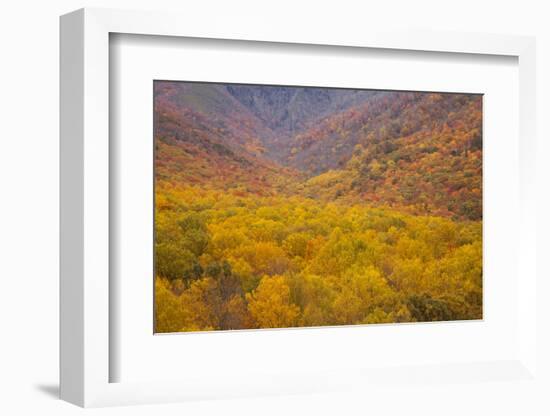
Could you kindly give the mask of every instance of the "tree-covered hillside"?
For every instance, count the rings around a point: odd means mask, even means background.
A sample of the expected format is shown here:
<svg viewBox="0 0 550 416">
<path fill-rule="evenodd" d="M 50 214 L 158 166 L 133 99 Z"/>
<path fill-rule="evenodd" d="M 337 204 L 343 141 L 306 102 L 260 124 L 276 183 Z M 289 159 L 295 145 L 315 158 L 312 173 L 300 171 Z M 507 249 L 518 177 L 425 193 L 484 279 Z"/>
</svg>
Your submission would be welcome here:
<svg viewBox="0 0 550 416">
<path fill-rule="evenodd" d="M 482 134 L 481 95 L 363 91 L 169 82 L 155 82 L 155 262 L 156 282 L 155 323 L 157 332 L 426 321 L 482 318 Z"/>
</svg>

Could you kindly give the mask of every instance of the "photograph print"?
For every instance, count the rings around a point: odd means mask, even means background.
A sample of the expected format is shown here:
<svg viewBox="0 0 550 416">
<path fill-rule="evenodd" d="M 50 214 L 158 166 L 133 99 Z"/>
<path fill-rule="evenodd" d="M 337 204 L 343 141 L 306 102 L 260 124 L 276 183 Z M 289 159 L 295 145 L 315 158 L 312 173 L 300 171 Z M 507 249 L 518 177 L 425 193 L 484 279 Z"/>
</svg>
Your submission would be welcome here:
<svg viewBox="0 0 550 416">
<path fill-rule="evenodd" d="M 402 323 L 483 319 L 482 264 L 482 94 L 422 92 L 172 81 L 154 81 L 154 185 L 155 189 L 154 250 L 154 333 L 159 333 Z"/>
</svg>

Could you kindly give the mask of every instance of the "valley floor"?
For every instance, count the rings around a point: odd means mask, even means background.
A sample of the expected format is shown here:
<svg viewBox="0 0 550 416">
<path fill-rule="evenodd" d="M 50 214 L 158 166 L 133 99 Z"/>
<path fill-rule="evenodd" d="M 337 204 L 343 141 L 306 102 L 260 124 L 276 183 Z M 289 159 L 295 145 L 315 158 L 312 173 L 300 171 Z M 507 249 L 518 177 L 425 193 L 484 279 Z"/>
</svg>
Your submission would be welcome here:
<svg viewBox="0 0 550 416">
<path fill-rule="evenodd" d="M 482 221 L 455 221 L 448 218 L 424 215 L 412 215 L 392 209 L 371 206 L 365 203 L 349 204 L 325 202 L 300 195 L 262 196 L 217 190 L 207 190 L 198 186 L 176 187 L 165 185 L 156 187 L 156 233 L 155 332 L 170 332 L 405 322 L 482 319 Z"/>
</svg>

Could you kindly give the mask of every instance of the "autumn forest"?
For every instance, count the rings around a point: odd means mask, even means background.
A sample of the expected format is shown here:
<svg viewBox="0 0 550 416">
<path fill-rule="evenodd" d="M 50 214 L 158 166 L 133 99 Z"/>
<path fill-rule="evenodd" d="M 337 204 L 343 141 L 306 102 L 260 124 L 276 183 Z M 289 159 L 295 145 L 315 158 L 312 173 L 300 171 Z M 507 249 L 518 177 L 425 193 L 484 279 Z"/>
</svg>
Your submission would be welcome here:
<svg viewBox="0 0 550 416">
<path fill-rule="evenodd" d="M 154 81 L 155 210 L 155 332 L 175 332 L 482 319 L 482 96 L 473 94 L 432 93 L 159 81 Z"/>
</svg>

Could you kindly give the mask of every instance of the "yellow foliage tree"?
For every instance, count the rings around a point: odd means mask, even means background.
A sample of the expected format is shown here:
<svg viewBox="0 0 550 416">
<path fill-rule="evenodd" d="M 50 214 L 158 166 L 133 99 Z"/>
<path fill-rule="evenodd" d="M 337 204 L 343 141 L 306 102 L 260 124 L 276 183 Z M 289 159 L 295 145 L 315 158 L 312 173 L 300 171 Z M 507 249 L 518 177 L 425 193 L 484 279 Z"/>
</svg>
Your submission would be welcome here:
<svg viewBox="0 0 550 416">
<path fill-rule="evenodd" d="M 290 289 L 283 276 L 266 276 L 262 278 L 258 287 L 251 293 L 246 295 L 248 302 L 248 310 L 259 328 L 268 328 L 291 327 L 298 325 L 298 320 L 300 313 L 299 307 L 290 301 Z"/>
</svg>

